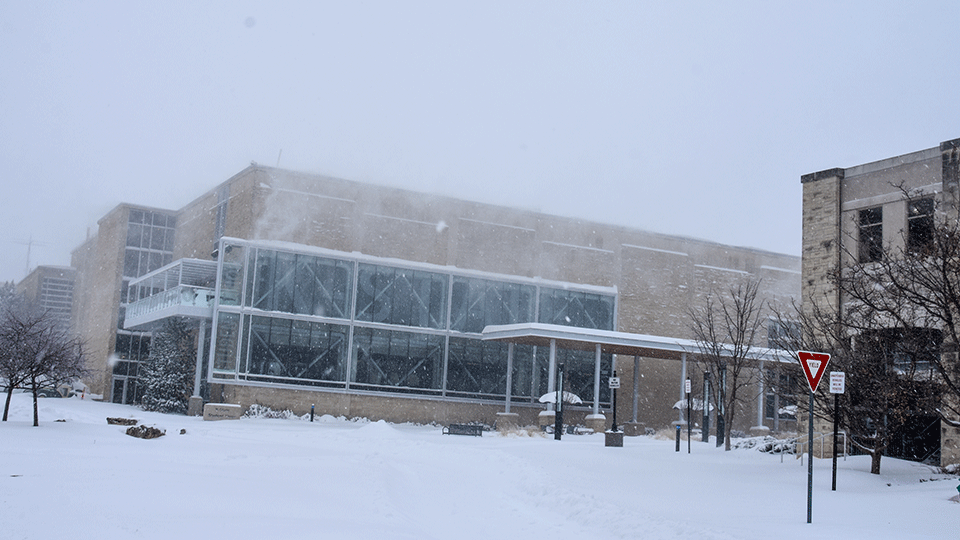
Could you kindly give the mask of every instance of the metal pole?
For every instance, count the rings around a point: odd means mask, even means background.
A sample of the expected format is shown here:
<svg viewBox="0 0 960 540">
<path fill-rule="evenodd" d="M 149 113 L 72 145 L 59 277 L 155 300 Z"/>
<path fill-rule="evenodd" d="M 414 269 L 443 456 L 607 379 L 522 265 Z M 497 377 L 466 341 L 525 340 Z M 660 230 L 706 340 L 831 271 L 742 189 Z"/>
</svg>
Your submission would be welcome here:
<svg viewBox="0 0 960 540">
<path fill-rule="evenodd" d="M 758 391 L 757 404 L 757 426 L 764 426 L 764 421 L 763 414 L 765 394 L 764 379 L 764 362 L 762 359 L 759 363 Z"/>
<path fill-rule="evenodd" d="M 514 342 L 508 342 L 507 364 L 506 385 L 506 390 L 505 413 L 511 413 L 512 388 L 512 376 L 514 353 Z"/>
<path fill-rule="evenodd" d="M 563 401 L 562 397 L 563 389 L 563 364 L 561 363 L 558 367 L 559 370 L 557 376 L 558 381 L 556 393 L 555 427 L 555 440 L 561 440 L 563 427 Z M 551 340 L 551 351 L 555 350 L 554 342 Z"/>
<path fill-rule="evenodd" d="M 686 352 L 681 352 L 681 362 L 680 397 L 681 402 L 684 398 L 685 390 L 685 381 L 687 378 L 687 356 Z M 691 411 L 688 410 L 685 415 L 681 406 L 680 408 L 678 421 L 690 420 L 691 416 Z"/>
<path fill-rule="evenodd" d="M 613 415 L 611 432 L 618 432 L 617 423 L 617 408 L 616 397 L 617 389 L 613 387 L 612 392 L 612 409 Z M 613 377 L 616 377 L 616 371 L 611 372 Z"/>
<path fill-rule="evenodd" d="M 633 393 L 632 422 L 637 424 L 638 418 L 638 407 L 639 385 L 640 374 L 639 371 L 639 356 L 634 355 L 633 385 Z"/>
<path fill-rule="evenodd" d="M 704 372 L 703 401 L 703 417 L 702 442 L 709 442 L 710 420 L 710 413 L 709 409 L 710 399 L 710 372 Z"/>
<path fill-rule="evenodd" d="M 203 347 L 205 339 L 206 321 L 200 320 L 196 359 L 196 365 L 194 385 L 193 396 L 196 397 L 200 396 L 202 373 Z"/>
<path fill-rule="evenodd" d="M 718 410 L 716 430 L 717 435 L 716 446 L 719 447 L 724 444 L 726 433 L 726 411 L 725 407 L 726 393 L 726 367 L 725 362 L 720 365 L 719 379 L 717 383 L 718 387 Z"/>
<path fill-rule="evenodd" d="M 807 440 L 808 452 L 808 486 L 807 509 L 807 523 L 812 523 L 812 504 L 813 482 L 813 463 L 812 459 L 813 425 L 814 416 L 813 412 L 814 406 L 814 393 L 811 389 L 809 400 L 808 442 Z"/>
<path fill-rule="evenodd" d="M 838 432 L 839 410 L 839 394 L 834 393 L 834 397 L 835 401 L 834 406 L 834 420 L 832 464 L 832 491 L 836 491 L 837 467 L 837 446 Z"/>
<path fill-rule="evenodd" d="M 549 349 L 548 385 L 547 391 L 552 392 L 556 391 L 556 375 L 557 371 L 556 354 L 556 343 L 555 339 L 551 339 Z M 557 404 L 548 405 L 548 409 L 552 406 L 555 412 L 557 409 Z"/>
<path fill-rule="evenodd" d="M 691 443 L 692 415 L 693 417 L 692 408 L 692 391 L 688 390 L 686 393 L 687 397 L 687 413 L 688 418 L 687 422 L 688 440 L 688 454 L 692 453 L 691 452 Z M 690 379 L 687 377 L 685 385 L 685 391 L 691 383 Z"/>
<path fill-rule="evenodd" d="M 601 363 L 602 351 L 601 344 L 597 343 L 595 346 L 594 395 L 592 414 L 597 416 L 599 413 L 599 408 L 600 404 L 599 397 L 601 385 Z"/>
</svg>

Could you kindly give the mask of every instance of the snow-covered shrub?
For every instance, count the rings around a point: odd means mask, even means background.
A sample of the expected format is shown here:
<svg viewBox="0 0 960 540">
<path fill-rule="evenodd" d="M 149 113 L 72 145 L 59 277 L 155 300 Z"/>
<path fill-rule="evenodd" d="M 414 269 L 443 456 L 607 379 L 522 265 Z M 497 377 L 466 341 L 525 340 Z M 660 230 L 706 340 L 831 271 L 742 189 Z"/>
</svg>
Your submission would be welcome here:
<svg viewBox="0 0 960 540">
<path fill-rule="evenodd" d="M 750 437 L 741 439 L 731 445 L 733 449 L 754 449 L 761 452 L 777 454 L 795 454 L 796 438 L 784 439 L 780 439 L 770 436 L 763 436 L 761 437 Z"/>
<path fill-rule="evenodd" d="M 296 415 L 293 411 L 289 410 L 275 411 L 269 407 L 254 403 L 248 409 L 241 417 L 246 418 L 285 419 L 289 420 L 294 419 L 304 419 L 309 420 L 309 414 L 301 416 Z"/>
</svg>

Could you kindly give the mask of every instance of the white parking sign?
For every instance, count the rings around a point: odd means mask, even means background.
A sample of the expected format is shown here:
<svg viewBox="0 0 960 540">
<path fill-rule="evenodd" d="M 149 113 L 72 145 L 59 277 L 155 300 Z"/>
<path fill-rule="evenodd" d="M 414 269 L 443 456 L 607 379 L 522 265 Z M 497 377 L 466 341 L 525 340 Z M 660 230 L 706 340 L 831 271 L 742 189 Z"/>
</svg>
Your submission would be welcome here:
<svg viewBox="0 0 960 540">
<path fill-rule="evenodd" d="M 837 394 L 841 394 L 845 393 L 845 372 L 830 372 L 830 393 Z"/>
</svg>

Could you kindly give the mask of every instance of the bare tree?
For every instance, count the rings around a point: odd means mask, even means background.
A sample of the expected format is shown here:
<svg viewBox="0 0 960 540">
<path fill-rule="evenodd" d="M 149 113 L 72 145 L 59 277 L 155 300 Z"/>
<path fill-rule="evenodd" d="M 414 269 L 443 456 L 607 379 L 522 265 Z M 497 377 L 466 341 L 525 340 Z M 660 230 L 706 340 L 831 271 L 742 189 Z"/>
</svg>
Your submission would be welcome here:
<svg viewBox="0 0 960 540">
<path fill-rule="evenodd" d="M 878 260 L 867 262 L 853 262 L 833 273 L 831 278 L 846 300 L 847 317 L 854 322 L 868 320 L 874 326 L 873 319 L 881 320 L 883 327 L 900 329 L 910 334 L 936 331 L 942 334 L 942 354 L 932 354 L 925 357 L 937 374 L 945 392 L 956 399 L 941 402 L 941 418 L 952 425 L 959 426 L 960 412 L 960 370 L 956 353 L 960 339 L 960 231 L 955 224 L 940 223 L 931 229 L 921 241 L 905 239 L 903 248 L 886 248 Z"/>
<path fill-rule="evenodd" d="M 29 361 L 23 353 L 25 345 L 36 331 L 36 321 L 28 321 L 11 306 L 6 305 L 0 313 L 0 376 L 6 396 L 2 420 L 7 422 L 12 395 L 15 389 L 20 389 L 26 380 Z"/>
<path fill-rule="evenodd" d="M 764 302 L 758 298 L 760 281 L 746 279 L 730 289 L 725 297 L 714 293 L 707 295 L 702 306 L 691 308 L 688 312 L 692 332 L 700 352 L 698 360 L 716 382 L 718 390 L 714 398 L 718 407 L 717 442 L 725 441 L 725 450 L 731 450 L 730 434 L 738 407 L 744 406 L 745 394 L 756 382 L 757 373 L 750 353 L 763 323 Z"/>
<path fill-rule="evenodd" d="M 930 360 L 937 355 L 940 341 L 939 332 L 926 329 L 910 329 L 891 327 L 885 318 L 855 303 L 848 304 L 841 312 L 824 308 L 825 303 L 806 298 L 803 310 L 796 304 L 786 311 L 773 310 L 775 319 L 784 325 L 795 325 L 799 331 L 781 335 L 774 346 L 790 351 L 807 350 L 831 354 L 830 369 L 846 373 L 846 390 L 839 418 L 834 418 L 833 395 L 822 391 L 815 393 L 814 415 L 829 422 L 838 421 L 846 431 L 850 442 L 871 457 L 871 473 L 880 474 L 881 457 L 918 410 L 933 410 L 933 401 L 939 393 L 939 381 L 931 375 Z"/>
<path fill-rule="evenodd" d="M 48 313 L 23 307 L 16 309 L 7 309 L 0 320 L 0 367 L 7 382 L 7 396 L 3 420 L 7 419 L 12 392 L 16 387 L 32 392 L 34 425 L 39 426 L 38 401 L 40 391 L 44 389 L 56 390 L 61 384 L 70 383 L 86 374 L 82 342 L 77 338 L 72 338 L 58 325 L 58 321 Z"/>
</svg>

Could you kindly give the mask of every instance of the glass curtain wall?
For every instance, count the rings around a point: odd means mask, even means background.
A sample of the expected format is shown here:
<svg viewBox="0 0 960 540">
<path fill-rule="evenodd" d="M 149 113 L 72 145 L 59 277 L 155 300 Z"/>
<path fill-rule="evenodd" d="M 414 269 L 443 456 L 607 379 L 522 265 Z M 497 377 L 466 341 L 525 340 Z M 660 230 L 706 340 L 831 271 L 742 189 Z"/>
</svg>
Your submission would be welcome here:
<svg viewBox="0 0 960 540">
<path fill-rule="evenodd" d="M 137 209 L 130 209 L 127 222 L 121 285 L 121 298 L 125 302 L 128 297 L 127 291 L 130 280 L 144 275 L 172 262 L 176 218 L 173 214 Z M 139 403 L 143 391 L 138 384 L 138 376 L 141 363 L 147 360 L 151 333 L 147 332 L 132 332 L 123 329 L 125 316 L 126 304 L 122 303 L 119 308 L 118 325 L 114 351 L 115 357 L 119 360 L 114 363 L 111 390 L 111 401 L 116 403 L 131 404 Z"/>
<path fill-rule="evenodd" d="M 507 344 L 480 340 L 484 326 L 538 321 L 613 331 L 615 295 L 569 288 L 543 287 L 519 277 L 514 281 L 462 275 L 443 269 L 404 267 L 341 256 L 310 254 L 239 244 L 223 247 L 212 372 L 214 379 L 313 386 L 476 399 L 502 400 L 506 397 Z M 548 349 L 519 345 L 514 350 L 511 392 L 517 402 L 533 402 L 547 390 Z M 561 350 L 570 389 L 586 401 L 593 401 L 594 355 Z M 603 355 L 602 374 L 610 376 L 611 355 Z M 609 405 L 609 393 L 602 384 L 601 404 Z"/>
</svg>

